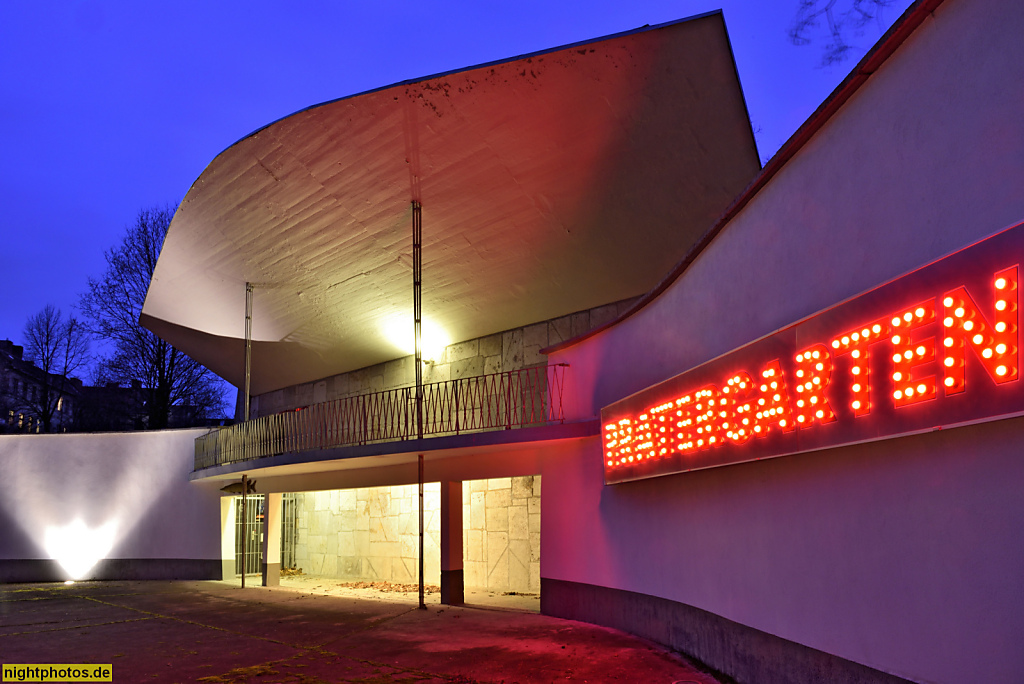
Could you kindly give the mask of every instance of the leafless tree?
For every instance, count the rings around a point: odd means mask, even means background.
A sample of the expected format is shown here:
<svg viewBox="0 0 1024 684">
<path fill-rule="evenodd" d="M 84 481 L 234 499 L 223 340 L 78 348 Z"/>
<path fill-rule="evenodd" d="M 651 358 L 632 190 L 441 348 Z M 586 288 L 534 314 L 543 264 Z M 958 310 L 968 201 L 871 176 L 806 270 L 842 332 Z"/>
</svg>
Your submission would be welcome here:
<svg viewBox="0 0 1024 684">
<path fill-rule="evenodd" d="M 798 12 L 789 31 L 790 41 L 797 45 L 807 45 L 815 41 L 815 35 L 824 31 L 827 37 L 822 59 L 823 65 L 830 65 L 844 61 L 853 47 L 849 41 L 864 35 L 866 27 L 873 22 L 879 22 L 885 8 L 892 6 L 895 0 L 799 0 Z"/>
<path fill-rule="evenodd" d="M 83 369 L 89 360 L 88 333 L 84 325 L 73 316 L 64 316 L 60 310 L 48 304 L 40 311 L 29 318 L 24 329 L 25 353 L 26 359 L 34 363 L 37 372 L 24 396 L 20 398 L 26 411 L 37 418 L 43 431 L 52 432 L 56 426 L 55 419 L 60 414 L 62 430 L 68 428 L 65 405 L 74 393 L 71 377 Z"/>
<path fill-rule="evenodd" d="M 100 362 L 99 374 L 106 379 L 128 384 L 133 380 L 141 381 L 148 429 L 164 429 L 172 422 L 191 422 L 223 410 L 220 379 L 209 370 L 148 330 L 141 327 L 138 322 L 152 276 L 173 215 L 168 207 L 141 210 L 135 223 L 128 228 L 121 244 L 106 253 L 107 270 L 100 280 L 89 279 L 88 290 L 82 297 L 80 307 L 84 315 L 91 321 L 93 332 L 113 345 L 114 353 Z"/>
</svg>

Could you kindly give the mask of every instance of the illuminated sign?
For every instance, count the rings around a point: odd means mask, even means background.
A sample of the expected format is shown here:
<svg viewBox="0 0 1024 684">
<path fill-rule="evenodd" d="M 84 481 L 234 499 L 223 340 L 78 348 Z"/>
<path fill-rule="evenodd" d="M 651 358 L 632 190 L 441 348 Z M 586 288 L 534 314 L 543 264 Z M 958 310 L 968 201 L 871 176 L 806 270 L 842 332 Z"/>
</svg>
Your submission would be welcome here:
<svg viewBox="0 0 1024 684">
<path fill-rule="evenodd" d="M 1007 230 L 602 409 L 602 433 L 605 482 L 614 483 L 889 438 L 963 424 L 1024 414 L 1024 382 L 1019 381 L 1018 277 L 1024 257 L 1024 223 Z"/>
</svg>

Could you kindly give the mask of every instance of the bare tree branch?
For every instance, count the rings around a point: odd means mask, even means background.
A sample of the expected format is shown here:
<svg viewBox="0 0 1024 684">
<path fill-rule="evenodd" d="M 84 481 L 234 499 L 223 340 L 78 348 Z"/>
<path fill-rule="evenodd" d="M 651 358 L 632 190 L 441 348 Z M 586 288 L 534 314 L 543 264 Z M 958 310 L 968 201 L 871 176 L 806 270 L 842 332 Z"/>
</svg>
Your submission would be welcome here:
<svg viewBox="0 0 1024 684">
<path fill-rule="evenodd" d="M 873 21 L 879 21 L 885 9 L 893 5 L 894 0 L 799 0 L 798 11 L 788 33 L 791 42 L 796 45 L 808 45 L 816 40 L 816 34 L 825 33 L 827 41 L 823 49 L 822 64 L 826 66 L 844 61 L 849 56 L 849 52 L 854 46 L 850 43 L 853 39 L 864 35 L 865 27 Z"/>
<path fill-rule="evenodd" d="M 126 384 L 138 379 L 144 388 L 149 429 L 161 429 L 168 426 L 172 411 L 188 414 L 185 418 L 193 421 L 224 409 L 217 376 L 200 364 L 141 326 L 138 322 L 153 273 L 173 215 L 171 208 L 141 210 L 134 226 L 129 227 L 121 244 L 106 253 L 107 271 L 100 280 L 89 279 L 87 293 L 81 298 L 81 309 L 91 322 L 95 334 L 112 343 L 115 352 L 100 364 L 100 376 Z"/>
<path fill-rule="evenodd" d="M 41 311 L 28 318 L 24 330 L 26 358 L 34 363 L 40 372 L 36 375 L 37 385 L 21 399 L 24 409 L 40 420 L 43 431 L 51 432 L 55 429 L 54 419 L 72 392 L 70 378 L 84 368 L 89 360 L 89 348 L 87 330 L 74 316 L 64 317 L 60 310 L 48 304 Z"/>
</svg>

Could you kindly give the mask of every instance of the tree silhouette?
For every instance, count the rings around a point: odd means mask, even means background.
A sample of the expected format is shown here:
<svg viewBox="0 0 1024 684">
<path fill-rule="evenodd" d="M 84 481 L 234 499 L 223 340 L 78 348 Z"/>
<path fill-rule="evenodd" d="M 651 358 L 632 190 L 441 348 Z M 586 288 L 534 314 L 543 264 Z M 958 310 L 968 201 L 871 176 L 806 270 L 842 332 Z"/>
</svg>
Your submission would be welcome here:
<svg viewBox="0 0 1024 684">
<path fill-rule="evenodd" d="M 134 225 L 128 228 L 121 244 L 106 253 L 107 270 L 100 280 L 89 278 L 88 291 L 82 296 L 80 309 L 91 322 L 94 333 L 113 344 L 114 352 L 99 363 L 98 377 L 127 384 L 134 380 L 141 380 L 148 429 L 162 429 L 169 426 L 173 411 L 179 422 L 191 423 L 223 408 L 218 377 L 202 365 L 151 332 L 141 327 L 138 322 L 152 276 L 173 215 L 170 208 L 141 209 Z"/>
<path fill-rule="evenodd" d="M 32 361 L 40 372 L 35 373 L 36 384 L 21 399 L 23 408 L 38 419 L 44 432 L 52 432 L 55 426 L 54 420 L 60 411 L 62 417 L 66 415 L 64 402 L 68 401 L 74 392 L 70 378 L 89 362 L 89 348 L 87 331 L 84 325 L 73 316 L 65 317 L 60 310 L 48 304 L 39 312 L 29 317 L 24 328 L 25 350 L 26 359 Z M 60 428 L 67 429 L 66 421 L 62 419 Z"/>
</svg>

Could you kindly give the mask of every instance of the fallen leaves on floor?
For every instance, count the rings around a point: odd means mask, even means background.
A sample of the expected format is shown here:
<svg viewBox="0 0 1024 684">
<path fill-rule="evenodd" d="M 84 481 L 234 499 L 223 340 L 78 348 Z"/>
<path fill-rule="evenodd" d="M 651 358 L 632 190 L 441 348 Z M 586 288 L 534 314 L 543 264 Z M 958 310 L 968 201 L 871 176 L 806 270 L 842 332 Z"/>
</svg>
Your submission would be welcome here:
<svg viewBox="0 0 1024 684">
<path fill-rule="evenodd" d="M 374 589 L 386 593 L 396 593 L 419 592 L 419 584 L 408 584 L 396 583 L 388 581 L 358 581 L 350 582 L 338 583 L 338 587 L 364 589 Z M 427 594 L 440 593 L 440 587 L 436 585 L 424 585 L 424 592 Z"/>
</svg>

